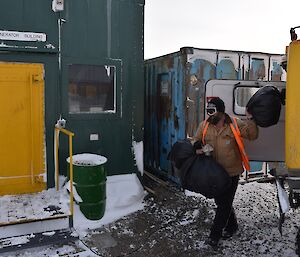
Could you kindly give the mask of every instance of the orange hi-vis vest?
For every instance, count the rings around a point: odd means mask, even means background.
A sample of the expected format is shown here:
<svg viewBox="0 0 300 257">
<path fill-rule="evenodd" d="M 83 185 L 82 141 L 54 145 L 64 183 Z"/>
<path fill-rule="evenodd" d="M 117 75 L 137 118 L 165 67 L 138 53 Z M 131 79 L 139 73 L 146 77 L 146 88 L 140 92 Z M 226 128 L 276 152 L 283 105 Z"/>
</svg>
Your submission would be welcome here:
<svg viewBox="0 0 300 257">
<path fill-rule="evenodd" d="M 236 118 L 232 117 L 232 118 L 234 125 L 231 123 L 230 122 L 230 127 L 233 133 L 239 149 L 240 155 L 241 153 L 242 163 L 246 171 L 250 171 L 250 167 L 248 155 L 246 153 L 242 137 L 237 123 Z M 206 119 L 204 122 L 204 128 L 202 136 L 202 144 L 205 145 L 205 136 L 209 125 L 209 121 L 208 123 Z"/>
</svg>

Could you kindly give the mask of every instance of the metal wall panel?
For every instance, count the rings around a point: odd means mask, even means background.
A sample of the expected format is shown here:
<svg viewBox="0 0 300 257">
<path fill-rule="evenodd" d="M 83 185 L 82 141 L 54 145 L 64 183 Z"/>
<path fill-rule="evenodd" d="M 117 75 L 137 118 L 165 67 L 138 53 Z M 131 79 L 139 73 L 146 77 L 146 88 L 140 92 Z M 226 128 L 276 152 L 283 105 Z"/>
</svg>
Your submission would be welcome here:
<svg viewBox="0 0 300 257">
<path fill-rule="evenodd" d="M 264 54 L 250 54 L 250 61 L 249 80 L 261 80 L 265 81 L 270 79 L 268 77 L 269 61 L 269 56 Z"/>
<path fill-rule="evenodd" d="M 282 57 L 280 56 L 270 56 L 270 61 L 269 76 L 269 80 L 272 81 L 286 81 L 286 72 L 282 69 L 281 65 Z"/>
<path fill-rule="evenodd" d="M 144 1 L 118 1 L 108 0 L 104 1 L 94 0 L 67 0 L 66 9 L 62 15 L 66 21 L 62 25 L 62 114 L 68 121 L 69 126 L 73 129 L 76 135 L 74 139 L 74 152 L 84 152 L 88 151 L 106 156 L 108 160 L 107 165 L 108 174 L 122 174 L 137 171 L 132 150 L 133 141 L 139 142 L 143 140 L 144 104 L 144 97 L 143 36 Z M 116 113 L 90 114 L 73 114 L 68 111 L 68 68 L 69 64 L 111 65 L 116 67 L 116 92 L 115 97 Z M 95 141 L 90 140 L 90 134 L 99 134 L 99 140 Z M 67 147 L 61 149 L 65 157 L 68 152 Z"/>
<path fill-rule="evenodd" d="M 217 55 L 218 57 L 218 61 L 216 69 L 217 71 L 216 78 L 219 79 L 238 79 L 239 77 L 240 63 L 240 58 L 238 53 L 231 52 L 219 51 Z"/>
</svg>

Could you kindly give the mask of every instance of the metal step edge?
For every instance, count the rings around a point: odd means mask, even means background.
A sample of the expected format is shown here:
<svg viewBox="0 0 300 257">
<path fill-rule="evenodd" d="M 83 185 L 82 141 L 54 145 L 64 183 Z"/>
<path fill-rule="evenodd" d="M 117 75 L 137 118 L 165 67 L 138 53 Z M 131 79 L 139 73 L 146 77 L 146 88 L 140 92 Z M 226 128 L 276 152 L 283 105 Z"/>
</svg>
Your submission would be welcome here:
<svg viewBox="0 0 300 257">
<path fill-rule="evenodd" d="M 78 234 L 74 233 L 75 231 L 71 229 L 58 229 L 60 230 L 55 230 L 43 232 L 11 237 L 0 239 L 0 253 L 10 252 L 14 251 L 14 252 L 26 249 L 49 245 L 62 244 L 66 244 L 72 241 L 75 241 L 79 239 Z"/>
<path fill-rule="evenodd" d="M 53 230 L 66 229 L 70 227 L 70 222 L 71 216 L 65 215 L 66 216 L 57 217 L 50 219 L 38 220 L 34 220 L 30 222 L 17 223 L 3 226 L 0 226 L 0 239 L 9 237 L 18 236 L 34 233 L 41 233 L 47 231 Z"/>
</svg>

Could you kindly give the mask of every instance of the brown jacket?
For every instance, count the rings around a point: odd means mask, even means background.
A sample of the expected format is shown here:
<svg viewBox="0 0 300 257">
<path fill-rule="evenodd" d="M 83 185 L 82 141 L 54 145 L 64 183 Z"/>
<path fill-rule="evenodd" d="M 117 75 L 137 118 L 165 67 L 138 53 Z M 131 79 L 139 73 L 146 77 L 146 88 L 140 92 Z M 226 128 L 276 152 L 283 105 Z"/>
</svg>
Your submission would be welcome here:
<svg viewBox="0 0 300 257">
<path fill-rule="evenodd" d="M 226 170 L 231 177 L 242 174 L 243 169 L 242 162 L 240 153 L 232 131 L 229 125 L 231 121 L 230 117 L 226 113 L 225 125 L 221 130 L 217 131 L 214 125 L 211 124 L 210 123 L 205 136 L 205 143 L 210 145 L 214 148 L 213 155 L 214 159 L 222 165 Z M 256 124 L 253 120 L 249 120 L 243 121 L 237 118 L 237 123 L 241 133 L 242 137 L 249 140 L 255 140 L 258 136 L 258 129 Z M 204 122 L 201 122 L 194 138 L 195 141 L 202 140 L 203 131 L 204 127 Z"/>
</svg>

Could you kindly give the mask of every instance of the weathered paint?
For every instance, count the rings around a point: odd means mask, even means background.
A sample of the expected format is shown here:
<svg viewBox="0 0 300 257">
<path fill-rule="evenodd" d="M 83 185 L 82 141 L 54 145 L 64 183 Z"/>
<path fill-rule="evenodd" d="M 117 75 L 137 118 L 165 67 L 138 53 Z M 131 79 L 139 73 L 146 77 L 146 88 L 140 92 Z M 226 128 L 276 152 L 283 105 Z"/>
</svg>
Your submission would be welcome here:
<svg viewBox="0 0 300 257">
<path fill-rule="evenodd" d="M 158 169 L 161 167 L 165 170 L 169 170 L 169 163 L 167 160 L 167 155 L 169 152 L 173 143 L 179 139 L 184 137 L 184 130 L 180 129 L 185 126 L 184 111 L 184 101 L 182 89 L 182 81 L 184 77 L 181 71 L 183 70 L 182 64 L 183 62 L 178 54 L 175 58 L 164 58 L 160 64 L 160 66 L 150 65 L 149 66 L 145 73 L 146 77 L 150 84 L 146 84 L 146 99 L 147 105 L 145 111 L 145 127 L 149 127 L 151 129 L 145 131 L 145 138 L 152 138 L 151 143 L 147 140 L 145 142 L 145 155 L 149 157 L 145 161 L 146 166 L 149 166 L 148 160 L 152 160 L 150 165 Z"/>
<path fill-rule="evenodd" d="M 204 118 L 204 92 L 206 82 L 211 79 L 265 80 L 285 80 L 285 71 L 280 67 L 281 55 L 261 53 L 207 49 L 201 49 L 186 47 L 177 52 L 145 61 L 145 84 L 146 88 L 145 119 L 145 165 L 150 169 L 163 172 L 165 174 L 170 174 L 171 168 L 167 159 L 167 155 L 172 146 L 178 139 L 182 139 L 188 137 L 193 137 L 199 124 Z M 160 92 L 162 86 L 161 82 L 166 83 L 163 87 L 169 89 L 164 91 L 162 96 Z"/>
<path fill-rule="evenodd" d="M 282 57 L 280 56 L 271 56 L 270 59 L 269 77 L 269 80 L 274 81 L 286 81 L 286 72 L 282 69 L 281 65 L 280 65 L 282 61 Z"/>
<path fill-rule="evenodd" d="M 269 80 L 268 74 L 269 60 L 269 56 L 268 56 L 261 54 L 252 54 L 254 55 L 250 55 L 250 65 L 249 76 L 249 80 Z"/>
</svg>

